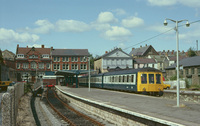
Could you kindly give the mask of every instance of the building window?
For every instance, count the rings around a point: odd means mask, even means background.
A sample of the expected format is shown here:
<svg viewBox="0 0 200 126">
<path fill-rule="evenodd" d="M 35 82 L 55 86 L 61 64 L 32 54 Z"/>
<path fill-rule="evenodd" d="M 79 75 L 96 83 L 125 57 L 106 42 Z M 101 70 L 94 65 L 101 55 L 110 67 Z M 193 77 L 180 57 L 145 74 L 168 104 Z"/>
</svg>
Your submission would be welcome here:
<svg viewBox="0 0 200 126">
<path fill-rule="evenodd" d="M 32 61 L 31 66 L 32 69 L 36 69 L 37 64 L 34 62 L 33 63 Z"/>
<path fill-rule="evenodd" d="M 67 64 L 63 64 L 63 70 L 69 70 L 69 65 Z"/>
<path fill-rule="evenodd" d="M 87 66 L 88 65 L 84 64 L 84 69 L 87 70 Z"/>
<path fill-rule="evenodd" d="M 84 65 L 82 64 L 81 63 L 81 68 L 79 69 L 83 70 L 84 69 Z"/>
<path fill-rule="evenodd" d="M 185 69 L 185 74 L 188 75 L 189 74 L 189 70 L 187 69 Z"/>
<path fill-rule="evenodd" d="M 75 67 L 73 63 L 71 66 L 72 71 L 73 70 L 74 70 Z"/>
<path fill-rule="evenodd" d="M 200 68 L 198 68 L 198 74 L 200 74 Z"/>
<path fill-rule="evenodd" d="M 44 54 L 43 53 L 42 58 L 49 58 L 49 54 Z"/>
<path fill-rule="evenodd" d="M 87 57 L 80 57 L 80 61 L 82 62 L 86 62 L 87 61 Z"/>
<path fill-rule="evenodd" d="M 58 63 L 57 65 L 57 70 L 61 69 L 60 68 L 60 65 Z"/>
<path fill-rule="evenodd" d="M 47 63 L 46 65 L 46 69 L 50 69 L 50 63 Z"/>
<path fill-rule="evenodd" d="M 55 63 L 54 65 L 54 70 L 58 69 L 57 68 L 57 65 Z"/>
<path fill-rule="evenodd" d="M 20 69 L 20 63 L 17 63 L 17 69 Z"/>
<path fill-rule="evenodd" d="M 191 74 L 194 74 L 194 68 L 191 68 Z"/>
<path fill-rule="evenodd" d="M 54 70 L 60 70 L 60 65 L 58 64 L 54 64 Z"/>
<path fill-rule="evenodd" d="M 69 57 L 62 57 L 62 61 L 64 62 L 68 62 L 69 61 Z"/>
<path fill-rule="evenodd" d="M 71 57 L 72 62 L 78 62 L 78 57 Z"/>
<path fill-rule="evenodd" d="M 17 54 L 17 58 L 24 58 L 24 54 Z"/>
<path fill-rule="evenodd" d="M 44 63 L 39 63 L 39 69 L 44 69 Z"/>
<path fill-rule="evenodd" d="M 30 64 L 26 63 L 23 63 L 23 67 L 24 69 L 28 69 L 29 68 L 28 65 Z"/>
<path fill-rule="evenodd" d="M 54 62 L 59 62 L 60 61 L 60 57 L 54 57 Z"/>
</svg>

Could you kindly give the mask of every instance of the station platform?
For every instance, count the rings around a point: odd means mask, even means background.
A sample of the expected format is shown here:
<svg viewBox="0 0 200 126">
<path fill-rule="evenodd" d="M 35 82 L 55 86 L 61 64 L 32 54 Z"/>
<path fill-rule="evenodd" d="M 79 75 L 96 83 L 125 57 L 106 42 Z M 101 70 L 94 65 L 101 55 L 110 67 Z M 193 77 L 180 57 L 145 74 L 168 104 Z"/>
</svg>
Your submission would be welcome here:
<svg viewBox="0 0 200 126">
<path fill-rule="evenodd" d="M 112 106 L 125 110 L 138 113 L 150 117 L 154 117 L 152 118 L 160 120 L 159 119 L 171 122 L 172 126 L 174 124 L 190 126 L 199 126 L 200 124 L 200 105 L 199 103 L 180 101 L 180 107 L 176 107 L 176 100 L 168 99 L 160 97 L 156 97 L 144 95 L 115 91 L 101 89 L 91 88 L 90 91 L 86 88 L 71 88 L 64 86 L 56 86 L 58 89 L 65 93 L 69 93 L 82 98 L 101 103 L 111 106 Z"/>
</svg>

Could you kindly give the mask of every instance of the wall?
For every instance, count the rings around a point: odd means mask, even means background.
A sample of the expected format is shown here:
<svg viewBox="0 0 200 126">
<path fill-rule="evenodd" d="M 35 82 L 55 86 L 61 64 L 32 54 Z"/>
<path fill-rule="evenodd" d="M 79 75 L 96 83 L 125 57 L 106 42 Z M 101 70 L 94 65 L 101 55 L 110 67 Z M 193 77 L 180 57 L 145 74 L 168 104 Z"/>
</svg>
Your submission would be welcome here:
<svg viewBox="0 0 200 126">
<path fill-rule="evenodd" d="M 16 120 L 18 112 L 18 104 L 20 99 L 24 94 L 24 83 L 18 83 L 13 86 L 9 86 L 7 90 L 7 92 L 2 95 L 2 126 L 16 126 Z"/>
<path fill-rule="evenodd" d="M 101 72 L 103 72 L 102 69 L 102 59 L 103 58 L 99 59 L 95 61 L 94 62 L 94 70 L 97 70 L 97 72 L 100 68 Z"/>
</svg>

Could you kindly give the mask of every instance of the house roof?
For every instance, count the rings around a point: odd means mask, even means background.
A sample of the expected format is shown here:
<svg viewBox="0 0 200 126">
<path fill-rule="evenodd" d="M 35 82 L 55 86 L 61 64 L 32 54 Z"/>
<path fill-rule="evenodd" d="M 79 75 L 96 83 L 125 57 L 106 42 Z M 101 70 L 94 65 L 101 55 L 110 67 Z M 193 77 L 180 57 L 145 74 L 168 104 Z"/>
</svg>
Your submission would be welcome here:
<svg viewBox="0 0 200 126">
<path fill-rule="evenodd" d="M 104 55 L 101 56 L 94 60 L 97 60 L 105 57 L 118 51 L 120 51 L 127 55 L 131 57 L 131 56 L 122 50 L 118 48 L 115 49 L 109 52 L 104 54 Z"/>
<path fill-rule="evenodd" d="M 180 59 L 179 65 L 185 67 L 199 66 L 200 66 L 200 56 L 196 56 L 192 57 L 185 58 L 181 60 Z M 167 69 L 174 69 L 176 67 L 176 63 L 174 64 L 173 65 L 166 68 Z"/>
<path fill-rule="evenodd" d="M 147 46 L 146 44 L 146 46 L 138 48 L 132 49 L 132 50 L 129 54 L 129 55 L 134 56 L 141 56 L 146 55 L 144 54 L 148 52 L 147 51 L 151 48 L 153 48 L 154 51 L 156 52 L 155 50 L 151 45 Z M 157 53 L 157 54 L 158 54 L 159 53 Z"/>
<path fill-rule="evenodd" d="M 18 47 L 17 50 L 16 54 L 27 54 L 28 53 L 34 48 L 35 51 L 40 53 L 41 54 L 50 54 L 51 50 L 51 48 L 37 48 L 33 47 L 31 48 L 27 47 L 29 48 L 25 47 Z"/>
<path fill-rule="evenodd" d="M 2 53 L 4 59 L 14 60 L 15 54 L 12 52 L 8 50 L 4 50 Z"/>
<path fill-rule="evenodd" d="M 141 64 L 153 63 L 157 63 L 156 62 L 154 59 L 146 58 L 137 58 L 139 59 L 134 59 L 135 62 Z"/>
<path fill-rule="evenodd" d="M 89 56 L 89 54 L 88 49 L 55 49 L 52 51 L 52 55 L 55 56 Z"/>
<path fill-rule="evenodd" d="M 177 60 L 177 56 L 168 56 L 169 60 L 172 61 L 176 61 Z M 179 60 L 181 60 L 187 57 L 185 56 L 179 56 Z"/>
</svg>

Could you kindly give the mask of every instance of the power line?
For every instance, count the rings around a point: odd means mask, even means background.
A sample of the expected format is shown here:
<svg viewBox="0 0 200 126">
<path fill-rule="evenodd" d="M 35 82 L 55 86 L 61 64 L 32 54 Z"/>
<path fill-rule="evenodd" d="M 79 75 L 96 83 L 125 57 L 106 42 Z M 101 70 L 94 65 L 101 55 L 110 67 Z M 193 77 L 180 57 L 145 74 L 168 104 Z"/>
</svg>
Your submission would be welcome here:
<svg viewBox="0 0 200 126">
<path fill-rule="evenodd" d="M 138 43 L 123 49 L 124 50 L 126 50 L 130 48 L 143 43 L 149 40 L 153 39 L 162 35 L 172 30 L 174 30 L 174 28 L 172 28 L 168 30 L 159 34 L 149 38 L 140 42 L 138 42 Z M 198 21 L 190 22 L 190 24 L 194 24 L 195 23 L 200 22 L 200 20 L 196 20 Z M 177 27 L 181 27 L 185 25 L 180 25 Z"/>
<path fill-rule="evenodd" d="M 138 45 L 147 41 L 155 38 L 162 35 L 163 34 L 164 34 L 174 29 L 175 28 L 172 28 L 168 30 L 159 34 L 149 38 L 145 40 L 133 45 L 123 49 L 124 50 L 128 49 L 134 46 Z"/>
</svg>

